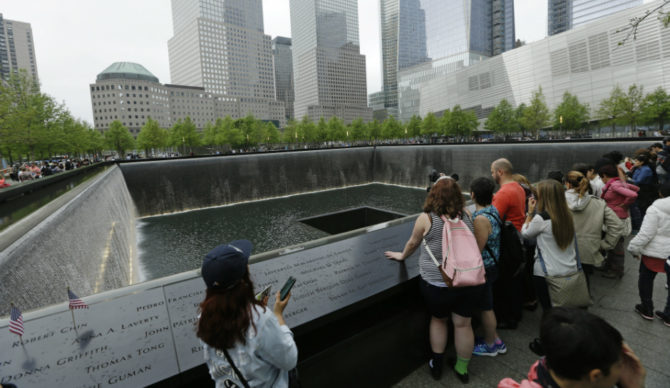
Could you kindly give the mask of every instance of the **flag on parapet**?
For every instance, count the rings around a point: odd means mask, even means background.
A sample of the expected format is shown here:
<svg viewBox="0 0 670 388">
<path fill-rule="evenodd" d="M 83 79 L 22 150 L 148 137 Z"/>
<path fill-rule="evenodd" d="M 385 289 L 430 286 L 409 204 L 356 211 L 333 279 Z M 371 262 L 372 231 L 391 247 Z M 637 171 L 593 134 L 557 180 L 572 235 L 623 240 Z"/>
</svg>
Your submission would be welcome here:
<svg viewBox="0 0 670 388">
<path fill-rule="evenodd" d="M 23 320 L 22 314 L 20 310 L 12 304 L 11 305 L 10 319 L 9 326 L 9 331 L 21 337 L 24 333 L 24 329 Z"/>
<path fill-rule="evenodd" d="M 77 309 L 88 308 L 89 306 L 75 295 L 68 287 L 67 292 L 68 292 L 69 302 L 69 308 L 72 309 Z"/>
</svg>

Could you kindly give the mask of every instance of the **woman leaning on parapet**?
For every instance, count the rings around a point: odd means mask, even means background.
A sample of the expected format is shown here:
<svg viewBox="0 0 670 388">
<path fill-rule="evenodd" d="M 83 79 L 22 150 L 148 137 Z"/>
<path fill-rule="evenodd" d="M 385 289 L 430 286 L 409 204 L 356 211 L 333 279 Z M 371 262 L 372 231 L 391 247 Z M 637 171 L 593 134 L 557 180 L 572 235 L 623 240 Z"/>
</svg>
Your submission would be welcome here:
<svg viewBox="0 0 670 388">
<path fill-rule="evenodd" d="M 565 194 L 568 206 L 573 216 L 581 262 L 590 286 L 590 277 L 593 273 L 594 267 L 600 267 L 604 261 L 601 251 L 608 251 L 614 248 L 623 230 L 624 224 L 611 209 L 607 206 L 605 201 L 589 194 L 590 180 L 579 171 L 570 171 L 565 177 L 565 186 L 567 190 Z M 604 236 L 602 230 L 606 230 Z"/>
<path fill-rule="evenodd" d="M 478 309 L 485 297 L 485 285 L 466 287 L 447 287 L 438 268 L 433 262 L 426 249 L 422 247 L 419 261 L 420 283 L 421 291 L 431 316 L 429 336 L 432 353 L 429 368 L 434 379 L 440 380 L 448 336 L 447 321 L 450 316 L 454 325 L 455 348 L 458 358 L 454 366 L 455 373 L 462 382 L 469 381 L 468 366 L 474 347 L 474 336 L 471 325 L 471 317 Z M 450 222 L 459 222 L 464 212 L 464 200 L 461 189 L 457 182 L 449 177 L 443 176 L 437 180 L 430 190 L 423 207 L 423 211 L 415 223 L 413 231 L 402 252 L 385 251 L 386 258 L 401 261 L 412 255 L 424 239 L 435 258 L 442 258 L 442 233 L 444 226 L 443 215 Z"/>
<path fill-rule="evenodd" d="M 254 294 L 254 287 L 249 275 L 248 259 L 252 248 L 251 242 L 244 240 L 240 240 L 219 246 L 207 254 L 203 262 L 201 272 L 207 287 L 205 300 L 200 304 L 200 314 L 197 326 L 197 335 L 203 343 L 205 360 L 217 388 L 230 387 L 289 387 L 289 372 L 297 365 L 297 348 L 291 331 L 286 325 L 282 314 L 288 302 L 290 294 L 282 302 L 277 291 L 273 310 L 266 307 L 267 300 L 257 301 Z"/>
</svg>

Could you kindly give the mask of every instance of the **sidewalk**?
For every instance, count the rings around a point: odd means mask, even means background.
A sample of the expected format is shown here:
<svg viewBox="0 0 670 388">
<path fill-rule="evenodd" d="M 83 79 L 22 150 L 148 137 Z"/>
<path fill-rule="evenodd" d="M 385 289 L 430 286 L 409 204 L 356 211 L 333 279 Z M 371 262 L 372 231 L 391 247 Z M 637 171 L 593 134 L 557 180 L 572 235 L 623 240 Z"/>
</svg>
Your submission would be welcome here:
<svg viewBox="0 0 670 388">
<path fill-rule="evenodd" d="M 639 301 L 637 285 L 639 262 L 627 254 L 625 266 L 625 276 L 620 280 L 603 279 L 597 271 L 592 278 L 592 289 L 595 304 L 588 310 L 605 319 L 622 333 L 624 339 L 641 359 L 647 371 L 646 388 L 670 388 L 670 327 L 665 326 L 660 320 L 646 321 L 634 312 L 634 307 Z M 480 357 L 474 356 L 469 366 L 470 382 L 466 385 L 461 384 L 447 365 L 440 381 L 433 380 L 426 365 L 419 368 L 399 382 L 395 387 L 496 387 L 498 382 L 505 377 L 511 377 L 518 381 L 525 377 L 530 367 L 539 358 L 528 349 L 528 343 L 539 334 L 539 326 L 541 315 L 540 307 L 534 312 L 524 311 L 524 317 L 517 330 L 500 330 L 499 334 L 508 347 L 507 354 L 494 357 Z M 664 309 L 667 292 L 664 286 L 667 277 L 663 274 L 658 274 L 655 281 L 654 294 L 655 309 Z M 455 355 L 452 342 L 447 349 L 446 357 Z"/>
</svg>

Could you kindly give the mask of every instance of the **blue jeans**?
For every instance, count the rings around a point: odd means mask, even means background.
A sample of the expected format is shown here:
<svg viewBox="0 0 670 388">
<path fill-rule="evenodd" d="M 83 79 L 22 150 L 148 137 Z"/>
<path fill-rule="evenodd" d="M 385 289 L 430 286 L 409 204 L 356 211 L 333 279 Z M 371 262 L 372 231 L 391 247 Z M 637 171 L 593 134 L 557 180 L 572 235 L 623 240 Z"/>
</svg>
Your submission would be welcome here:
<svg viewBox="0 0 670 388">
<path fill-rule="evenodd" d="M 641 260 L 640 264 L 638 286 L 640 298 L 643 306 L 653 312 L 653 303 L 652 299 L 653 293 L 653 284 L 657 273 L 647 268 Z M 666 275 L 666 281 L 669 287 L 667 300 L 664 312 L 666 314 L 670 314 L 670 267 L 666 260 L 664 267 Z"/>
</svg>

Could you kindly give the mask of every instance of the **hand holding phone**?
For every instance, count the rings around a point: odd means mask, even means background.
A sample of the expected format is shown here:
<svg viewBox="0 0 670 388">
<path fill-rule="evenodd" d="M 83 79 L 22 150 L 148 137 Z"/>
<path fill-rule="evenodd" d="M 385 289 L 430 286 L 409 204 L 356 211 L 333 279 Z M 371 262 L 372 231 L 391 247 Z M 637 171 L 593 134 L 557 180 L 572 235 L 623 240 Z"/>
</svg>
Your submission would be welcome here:
<svg viewBox="0 0 670 388">
<path fill-rule="evenodd" d="M 295 277 L 290 276 L 282 288 L 280 294 L 280 300 L 283 301 L 287 296 L 291 290 L 296 281 Z"/>
</svg>

